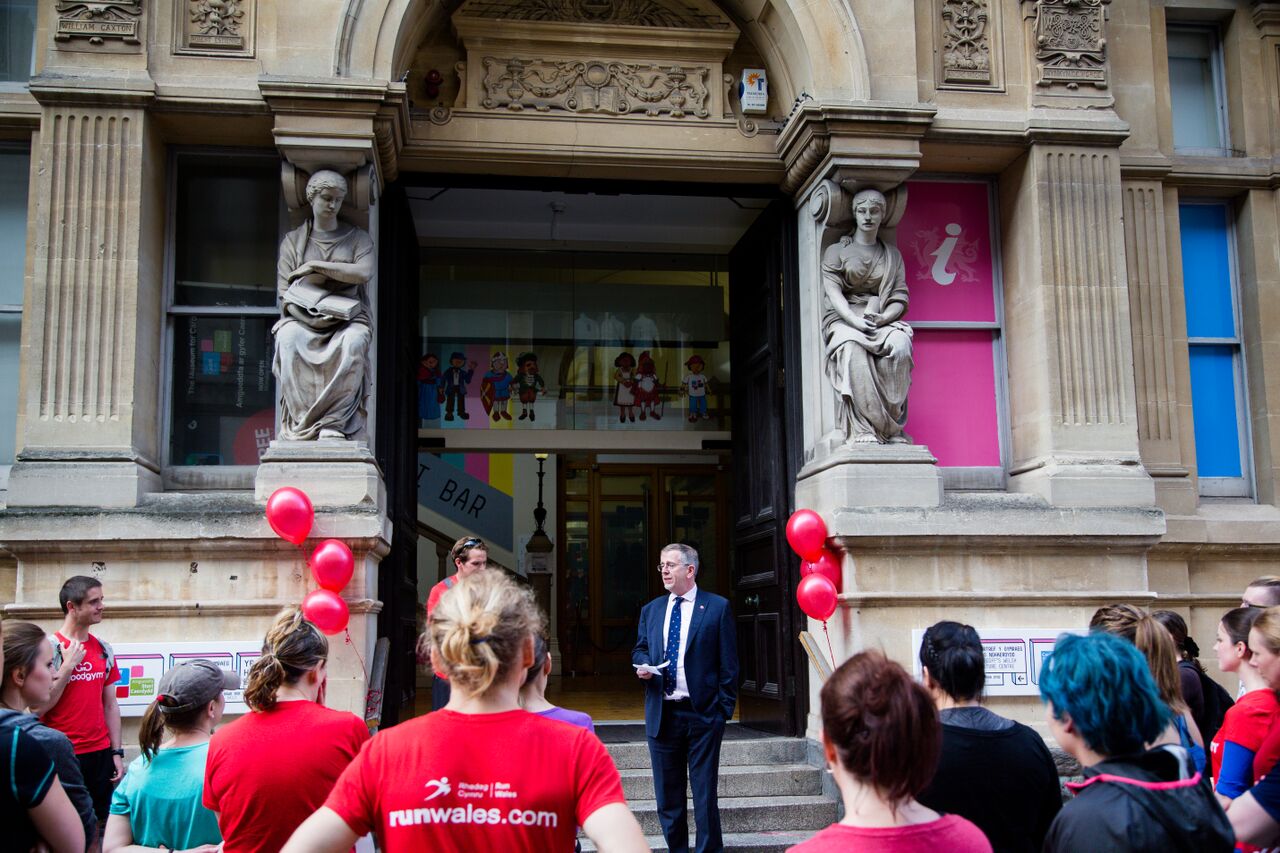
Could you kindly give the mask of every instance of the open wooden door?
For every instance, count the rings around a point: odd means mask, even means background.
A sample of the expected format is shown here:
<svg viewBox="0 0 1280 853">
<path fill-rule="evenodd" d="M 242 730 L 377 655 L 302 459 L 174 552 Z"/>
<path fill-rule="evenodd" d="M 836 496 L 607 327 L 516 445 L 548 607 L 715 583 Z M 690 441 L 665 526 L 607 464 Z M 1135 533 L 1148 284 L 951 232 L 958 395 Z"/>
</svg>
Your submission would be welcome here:
<svg viewBox="0 0 1280 853">
<path fill-rule="evenodd" d="M 390 653 L 383 692 L 382 726 L 387 726 L 412 716 L 416 683 L 417 595 L 417 396 L 419 269 L 417 236 L 407 198 L 399 183 L 386 187 L 378 203 L 379 247 L 377 324 L 377 399 L 375 456 L 386 478 L 388 514 L 392 530 L 391 549 L 379 564 L 378 596 L 384 605 L 378 617 L 378 636 L 390 638 Z"/>
<path fill-rule="evenodd" d="M 791 736 L 801 733 L 807 690 L 802 654 L 796 636 L 803 623 L 792 593 L 799 578 L 799 563 L 785 542 L 785 525 L 791 509 L 798 458 L 799 414 L 798 383 L 786 381 L 787 365 L 798 363 L 795 213 L 787 199 L 773 202 L 758 218 L 730 254 L 730 305 L 732 370 L 734 498 L 732 520 L 732 603 L 738 626 L 738 644 L 741 667 L 740 720 L 746 726 Z"/>
</svg>

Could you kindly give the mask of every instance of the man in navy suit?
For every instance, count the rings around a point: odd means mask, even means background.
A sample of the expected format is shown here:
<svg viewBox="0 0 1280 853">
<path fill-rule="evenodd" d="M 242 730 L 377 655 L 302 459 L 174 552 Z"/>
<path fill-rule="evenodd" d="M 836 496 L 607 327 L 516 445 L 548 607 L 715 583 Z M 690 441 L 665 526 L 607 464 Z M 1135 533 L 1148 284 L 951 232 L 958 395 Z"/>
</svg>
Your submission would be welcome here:
<svg viewBox="0 0 1280 853">
<path fill-rule="evenodd" d="M 646 682 L 645 717 L 660 822 L 670 852 L 688 851 L 686 782 L 692 783 L 698 852 L 723 850 L 717 792 L 720 747 L 726 721 L 732 717 L 736 703 L 739 672 L 735 628 L 727 599 L 697 588 L 698 555 L 695 549 L 683 544 L 671 544 L 662 549 L 659 567 L 668 594 L 651 601 L 641 610 L 637 643 L 633 650 L 633 664 L 668 665 L 657 674 L 637 670 L 638 677 Z"/>
</svg>

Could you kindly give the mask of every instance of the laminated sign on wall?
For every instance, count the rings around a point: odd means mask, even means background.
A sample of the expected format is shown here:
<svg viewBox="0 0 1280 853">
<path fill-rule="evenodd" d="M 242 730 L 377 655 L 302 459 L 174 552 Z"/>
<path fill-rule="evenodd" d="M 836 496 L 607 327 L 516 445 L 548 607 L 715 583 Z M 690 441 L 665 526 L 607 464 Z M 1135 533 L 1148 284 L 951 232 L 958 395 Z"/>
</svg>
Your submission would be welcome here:
<svg viewBox="0 0 1280 853">
<path fill-rule="evenodd" d="M 983 646 L 986 681 L 984 691 L 986 695 L 1006 696 L 1039 695 L 1039 676 L 1045 660 L 1052 651 L 1057 638 L 1064 633 L 1084 634 L 1088 632 L 1078 628 L 976 628 Z M 912 649 L 918 651 L 921 645 L 925 629 L 912 629 Z M 914 675 L 919 679 L 923 676 L 918 654 L 913 654 Z"/>
<path fill-rule="evenodd" d="M 142 716 L 148 706 L 156 697 L 161 677 L 171 668 L 188 660 L 203 659 L 211 661 L 222 668 L 238 673 L 243 687 L 252 663 L 261 655 L 262 641 L 210 641 L 204 642 L 146 643 L 128 643 L 114 644 L 115 660 L 121 678 L 115 685 L 117 701 L 123 716 Z M 243 700 L 243 690 L 225 691 L 227 714 L 246 713 L 248 709 Z"/>
</svg>

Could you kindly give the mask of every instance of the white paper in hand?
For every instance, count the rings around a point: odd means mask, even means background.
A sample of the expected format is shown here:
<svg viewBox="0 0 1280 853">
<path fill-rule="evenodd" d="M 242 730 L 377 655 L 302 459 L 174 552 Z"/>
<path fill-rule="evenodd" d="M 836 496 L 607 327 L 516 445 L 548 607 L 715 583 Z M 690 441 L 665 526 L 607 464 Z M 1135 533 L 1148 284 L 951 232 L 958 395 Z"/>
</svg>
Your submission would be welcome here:
<svg viewBox="0 0 1280 853">
<path fill-rule="evenodd" d="M 662 669 L 666 668 L 669 665 L 670 661 L 665 661 L 659 665 L 645 664 L 633 664 L 633 667 L 639 672 L 647 672 L 653 675 L 660 675 Z"/>
</svg>

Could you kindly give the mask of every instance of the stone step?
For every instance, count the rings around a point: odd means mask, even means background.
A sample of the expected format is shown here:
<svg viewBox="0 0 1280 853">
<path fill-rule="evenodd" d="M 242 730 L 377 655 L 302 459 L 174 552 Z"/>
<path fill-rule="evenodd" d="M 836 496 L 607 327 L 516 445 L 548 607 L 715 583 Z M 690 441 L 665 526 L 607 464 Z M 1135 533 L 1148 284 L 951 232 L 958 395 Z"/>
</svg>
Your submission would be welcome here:
<svg viewBox="0 0 1280 853">
<path fill-rule="evenodd" d="M 765 831 L 749 833 L 724 833 L 722 837 L 726 853 L 741 851 L 745 853 L 784 853 L 790 847 L 810 838 L 815 833 L 808 831 Z M 668 850 L 664 837 L 660 834 L 647 836 L 645 840 L 652 851 L 664 851 Z M 584 836 L 581 841 L 583 851 L 596 851 L 594 844 Z M 689 844 L 691 851 L 696 845 L 696 837 L 691 834 L 689 838 Z"/>
<path fill-rule="evenodd" d="M 806 833 L 810 835 L 836 821 L 837 805 L 833 799 L 815 795 L 811 796 L 776 796 L 722 797 L 718 800 L 721 819 L 722 832 L 738 834 L 784 831 Z M 645 835 L 661 836 L 661 829 L 654 800 L 638 799 L 628 803 L 633 813 L 639 821 Z M 688 821 L 690 834 L 694 831 L 693 805 L 690 801 L 688 808 Z"/>
<path fill-rule="evenodd" d="M 721 766 L 718 777 L 718 793 L 721 798 L 761 796 L 811 796 L 822 794 L 822 771 L 808 764 L 783 764 L 779 765 L 739 765 Z M 647 767 L 620 771 L 624 792 L 629 802 L 655 798 L 652 771 Z"/>
<path fill-rule="evenodd" d="M 720 767 L 756 765 L 774 766 L 779 765 L 802 764 L 806 762 L 806 744 L 802 738 L 763 737 L 754 739 L 725 739 L 721 745 Z M 610 743 L 606 740 L 606 746 L 619 770 L 640 769 L 648 770 L 651 766 L 647 743 L 643 741 L 630 741 Z"/>
</svg>

